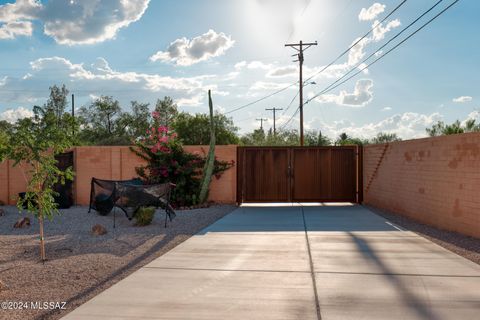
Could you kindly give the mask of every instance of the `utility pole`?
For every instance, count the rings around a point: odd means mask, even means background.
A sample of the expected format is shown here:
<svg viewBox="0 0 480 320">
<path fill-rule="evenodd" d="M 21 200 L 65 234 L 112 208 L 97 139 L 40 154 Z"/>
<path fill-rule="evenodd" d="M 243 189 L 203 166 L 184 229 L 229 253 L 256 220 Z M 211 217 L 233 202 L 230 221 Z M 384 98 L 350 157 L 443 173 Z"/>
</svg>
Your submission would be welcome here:
<svg viewBox="0 0 480 320">
<path fill-rule="evenodd" d="M 74 94 L 72 94 L 71 97 L 72 101 L 71 99 L 71 112 L 73 120 L 75 120 L 75 114 L 74 110 L 75 106 Z M 75 133 L 75 124 L 73 124 L 73 129 L 72 127 L 73 136 Z"/>
<path fill-rule="evenodd" d="M 269 119 L 261 118 L 260 119 L 256 119 L 258 122 L 259 120 L 261 124 L 260 129 L 263 130 L 263 122 L 268 120 Z"/>
<path fill-rule="evenodd" d="M 274 136 L 276 133 L 276 111 L 279 111 L 284 109 L 282 108 L 278 108 L 272 107 L 274 108 L 266 108 L 265 110 L 269 111 L 273 111 L 273 126 Z"/>
<path fill-rule="evenodd" d="M 299 61 L 299 99 L 300 121 L 300 145 L 303 146 L 304 144 L 303 116 L 303 77 L 302 70 L 304 59 L 303 52 L 313 45 L 317 45 L 317 41 L 310 43 L 303 43 L 301 40 L 299 43 L 285 44 L 285 47 L 291 47 L 299 53 L 292 55 L 297 57 L 299 59 L 293 62 Z"/>
</svg>

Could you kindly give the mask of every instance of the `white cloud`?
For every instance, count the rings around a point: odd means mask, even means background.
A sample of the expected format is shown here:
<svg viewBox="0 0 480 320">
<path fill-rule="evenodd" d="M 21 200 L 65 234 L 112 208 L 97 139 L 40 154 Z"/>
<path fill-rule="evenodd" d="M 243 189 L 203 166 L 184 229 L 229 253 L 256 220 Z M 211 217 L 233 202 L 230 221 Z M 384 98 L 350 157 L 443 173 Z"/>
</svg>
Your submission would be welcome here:
<svg viewBox="0 0 480 320">
<path fill-rule="evenodd" d="M 169 45 L 166 51 L 159 51 L 150 57 L 150 61 L 155 61 L 172 62 L 178 65 L 187 66 L 219 56 L 224 54 L 228 49 L 232 47 L 235 41 L 231 39 L 231 36 L 227 36 L 222 32 L 218 33 L 210 29 L 209 31 L 201 35 L 190 40 L 184 37 L 176 40 Z"/>
<path fill-rule="evenodd" d="M 393 109 L 390 107 L 385 107 L 381 110 L 384 111 L 390 111 Z"/>
<path fill-rule="evenodd" d="M 274 78 L 276 77 L 280 77 L 293 76 L 293 75 L 297 76 L 298 74 L 298 66 L 294 66 L 290 65 L 292 66 L 285 66 L 273 68 L 265 75 L 268 77 Z"/>
<path fill-rule="evenodd" d="M 197 104 L 200 100 L 197 95 L 205 94 L 207 87 L 217 91 L 216 85 L 210 85 L 206 82 L 211 80 L 212 76 L 180 77 L 174 77 L 134 72 L 122 72 L 114 70 L 105 59 L 99 58 L 87 67 L 82 64 L 74 63 L 62 57 L 49 57 L 35 60 L 30 63 L 29 77 L 6 77 L 0 80 L 0 102 L 7 105 L 27 103 L 31 98 L 38 98 L 42 93 L 45 97 L 48 93 L 48 86 L 65 83 L 70 90 L 79 98 L 84 97 L 106 95 L 112 95 L 124 103 L 137 99 L 153 101 L 160 96 L 168 95 L 180 102 L 189 106 Z M 39 92 L 38 88 L 44 88 L 45 92 Z M 217 90 L 223 95 L 228 94 L 224 91 Z"/>
<path fill-rule="evenodd" d="M 379 21 L 376 21 L 372 24 L 373 31 L 372 40 L 376 42 L 377 42 L 384 39 L 386 33 L 387 33 L 393 29 L 398 27 L 402 24 L 401 23 L 399 19 L 389 21 L 384 27 L 384 23 L 379 23 Z M 377 27 L 373 28 L 375 25 Z"/>
<path fill-rule="evenodd" d="M 373 97 L 372 86 L 373 88 L 373 81 L 370 79 L 361 79 L 357 80 L 353 93 L 349 93 L 345 91 L 341 91 L 338 95 L 334 94 L 328 94 L 322 95 L 314 99 L 316 101 L 320 103 L 334 103 L 338 105 L 346 106 L 359 107 L 363 107 L 371 101 Z"/>
<path fill-rule="evenodd" d="M 380 13 L 384 12 L 386 5 L 378 3 L 375 3 L 367 9 L 366 8 L 362 8 L 358 16 L 359 20 L 362 21 L 369 21 L 375 19 Z"/>
<path fill-rule="evenodd" d="M 397 114 L 382 120 L 376 123 L 369 123 L 362 125 L 357 125 L 350 121 L 343 120 L 332 123 L 325 123 L 316 118 L 308 123 L 309 128 L 313 129 L 318 128 L 322 128 L 322 132 L 328 136 L 334 138 L 338 137 L 340 133 L 344 132 L 351 136 L 363 138 L 372 138 L 380 132 L 395 133 L 403 139 L 408 139 L 426 137 L 426 131 L 424 130 L 443 118 L 439 113 L 433 113 L 429 115 L 411 112 L 407 112 L 402 114 Z"/>
<path fill-rule="evenodd" d="M 32 25 L 32 23 L 28 21 L 11 21 L 13 22 L 8 22 L 0 26 L 0 39 L 13 39 L 17 37 L 18 36 L 29 36 L 31 35 L 33 30 Z"/>
<path fill-rule="evenodd" d="M 32 35 L 32 20 L 43 22 L 44 33 L 54 39 L 57 43 L 67 45 L 92 44 L 115 38 L 118 31 L 141 18 L 148 6 L 150 0 L 113 0 L 109 1 L 87 0 L 78 1 L 50 0 L 43 5 L 40 1 L 30 0 L 17 0 L 17 3 L 0 5 L 0 22 L 4 23 L 0 37 L 7 35 L 11 38 L 21 35 Z M 12 25 L 15 21 L 16 25 Z"/>
<path fill-rule="evenodd" d="M 19 107 L 15 109 L 8 109 L 2 112 L 0 112 L 0 120 L 6 121 L 10 123 L 14 123 L 19 119 L 30 117 L 34 115 L 32 111 L 23 107 Z"/>
<path fill-rule="evenodd" d="M 470 96 L 462 96 L 452 99 L 453 102 L 458 103 L 464 103 L 472 101 L 474 99 Z"/>
<path fill-rule="evenodd" d="M 289 83 L 268 82 L 263 81 L 256 81 L 250 88 L 250 90 L 278 90 L 285 87 L 289 85 Z"/>
</svg>

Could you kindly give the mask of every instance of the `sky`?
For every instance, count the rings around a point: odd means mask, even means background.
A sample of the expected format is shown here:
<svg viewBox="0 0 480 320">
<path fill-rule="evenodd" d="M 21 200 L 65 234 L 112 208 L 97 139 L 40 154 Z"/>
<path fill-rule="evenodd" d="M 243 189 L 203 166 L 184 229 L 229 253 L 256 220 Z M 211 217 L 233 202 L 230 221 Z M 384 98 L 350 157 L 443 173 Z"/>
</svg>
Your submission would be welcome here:
<svg viewBox="0 0 480 320">
<path fill-rule="evenodd" d="M 65 84 L 75 98 L 76 109 L 105 94 L 119 100 L 124 110 L 129 110 L 131 100 L 148 103 L 153 110 L 156 99 L 171 95 L 181 111 L 204 114 L 208 109 L 207 90 L 212 90 L 215 110 L 230 116 L 243 134 L 259 127 L 258 118 L 267 118 L 263 128 L 269 129 L 273 124 L 272 112 L 264 109 L 275 107 L 284 109 L 277 112 L 276 128 L 299 128 L 298 114 L 292 118 L 298 107 L 298 62 L 293 62 L 296 51 L 283 44 L 317 41 L 318 45 L 308 48 L 304 53 L 305 104 L 304 111 L 305 129 L 318 130 L 333 138 L 344 132 L 355 137 L 370 138 L 380 132 L 397 133 L 403 140 L 425 136 L 425 129 L 438 121 L 452 122 L 456 120 L 480 119 L 480 44 L 478 40 L 480 1 L 461 0 L 427 26 L 390 53 L 384 53 L 455 0 L 442 0 L 433 10 L 380 51 L 376 51 L 410 23 L 435 4 L 437 0 L 382 1 L 352 0 L 116 0 L 28 0 L 0 1 L 0 120 L 14 121 L 20 117 L 30 116 L 32 107 L 46 102 L 50 86 Z M 359 74 L 322 95 L 316 95 L 352 69 L 352 74 L 362 69 Z M 342 57 L 336 58 L 370 30 L 373 30 Z M 366 63 L 381 58 L 367 69 L 361 61 L 374 53 Z M 384 22 L 379 23 L 402 2 L 401 6 Z M 228 112 L 260 99 L 261 100 L 235 112 Z"/>
</svg>

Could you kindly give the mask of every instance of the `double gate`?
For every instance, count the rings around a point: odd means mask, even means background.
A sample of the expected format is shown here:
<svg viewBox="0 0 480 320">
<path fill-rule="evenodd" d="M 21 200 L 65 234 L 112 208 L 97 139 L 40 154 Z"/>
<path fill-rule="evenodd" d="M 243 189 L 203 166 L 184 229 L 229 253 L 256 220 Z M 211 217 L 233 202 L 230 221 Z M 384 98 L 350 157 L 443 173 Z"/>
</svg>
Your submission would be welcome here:
<svg viewBox="0 0 480 320">
<path fill-rule="evenodd" d="M 344 146 L 340 147 L 239 147 L 237 155 L 237 199 L 239 203 L 246 202 L 362 202 L 362 192 L 361 151 L 359 146 Z"/>
</svg>

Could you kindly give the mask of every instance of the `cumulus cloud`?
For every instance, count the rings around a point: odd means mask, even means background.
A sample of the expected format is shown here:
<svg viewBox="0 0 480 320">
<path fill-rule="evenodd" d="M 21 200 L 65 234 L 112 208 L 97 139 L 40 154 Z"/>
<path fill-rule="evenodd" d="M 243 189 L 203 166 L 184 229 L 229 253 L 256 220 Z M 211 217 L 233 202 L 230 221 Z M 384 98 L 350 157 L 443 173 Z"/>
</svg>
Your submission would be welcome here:
<svg viewBox="0 0 480 320">
<path fill-rule="evenodd" d="M 0 120 L 6 121 L 10 123 L 14 123 L 19 119 L 32 117 L 34 115 L 33 114 L 32 110 L 27 109 L 23 107 L 19 107 L 15 109 L 8 109 L 2 112 L 0 112 Z"/>
<path fill-rule="evenodd" d="M 368 8 L 362 8 L 358 16 L 359 20 L 362 21 L 369 21 L 375 19 L 380 13 L 384 12 L 386 5 L 378 3 L 374 3 L 374 4 L 367 9 Z"/>
<path fill-rule="evenodd" d="M 268 77 L 273 77 L 271 78 L 278 77 L 282 77 L 295 75 L 296 77 L 298 74 L 298 67 L 296 66 L 284 66 L 280 67 L 277 67 L 270 70 L 266 75 Z"/>
<path fill-rule="evenodd" d="M 114 0 L 108 1 L 86 0 L 79 1 L 75 0 L 68 1 L 62 0 L 50 0 L 43 5 L 40 1 L 30 0 L 18 0 L 14 3 L 0 6 L 0 20 L 3 24 L 0 30 L 0 38 L 14 38 L 19 35 L 32 35 L 32 21 L 38 21 L 43 24 L 44 33 L 54 39 L 57 43 L 67 45 L 92 44 L 115 38 L 118 31 L 141 18 L 148 6 L 150 0 Z"/>
<path fill-rule="evenodd" d="M 380 132 L 391 133 L 395 133 L 402 138 L 405 139 L 419 138 L 427 136 L 425 129 L 431 126 L 438 121 L 442 120 L 443 116 L 438 113 L 427 114 L 423 114 L 411 112 L 406 112 L 402 114 L 396 114 L 390 117 L 384 119 L 378 122 L 373 122 L 361 125 L 358 125 L 350 121 L 345 120 L 335 121 L 333 123 L 325 123 L 316 118 L 312 119 L 308 124 L 309 128 L 322 128 L 322 132 L 328 136 L 333 137 L 338 137 L 339 134 L 344 132 L 351 136 L 365 138 L 372 138 Z"/>
<path fill-rule="evenodd" d="M 372 26 L 373 31 L 372 40 L 376 42 L 377 42 L 384 39 L 385 38 L 385 34 L 392 30 L 393 29 L 398 27 L 402 24 L 401 23 L 399 19 L 395 19 L 390 21 L 385 24 L 378 21 L 375 21 Z M 377 27 L 373 28 L 375 25 Z"/>
<path fill-rule="evenodd" d="M 29 36 L 33 33 L 32 23 L 28 21 L 14 21 L 12 22 L 8 22 L 0 26 L 0 39 L 13 39 L 17 37 L 18 36 Z"/>
<path fill-rule="evenodd" d="M 199 36 L 192 39 L 188 39 L 184 37 L 176 40 L 169 45 L 166 51 L 159 51 L 150 57 L 150 61 L 159 61 L 176 63 L 176 65 L 187 66 L 219 56 L 224 54 L 228 49 L 232 47 L 235 41 L 231 39 L 231 36 L 228 36 L 222 32 L 218 33 L 210 29 L 209 31 Z"/>
<path fill-rule="evenodd" d="M 354 90 L 351 94 L 346 91 L 342 91 L 338 94 L 329 94 L 321 95 L 314 100 L 321 103 L 334 103 L 338 105 L 356 107 L 362 107 L 368 104 L 372 100 L 373 96 L 372 88 L 373 86 L 373 81 L 370 79 L 361 79 L 356 82 Z"/>
<path fill-rule="evenodd" d="M 462 96 L 458 97 L 451 100 L 455 103 L 464 103 L 472 101 L 474 99 L 470 96 Z"/>
<path fill-rule="evenodd" d="M 58 84 L 65 83 L 70 90 L 79 98 L 84 97 L 104 95 L 111 95 L 125 103 L 140 98 L 153 101 L 160 96 L 167 95 L 189 106 L 198 105 L 200 95 L 204 95 L 207 88 L 218 91 L 216 85 L 206 83 L 213 78 L 207 75 L 192 77 L 174 77 L 135 72 L 123 72 L 114 70 L 104 58 L 98 58 L 94 63 L 87 65 L 73 62 L 65 58 L 56 56 L 38 59 L 30 62 L 29 77 L 5 77 L 0 80 L 0 102 L 6 105 L 22 105 L 35 98 L 39 98 L 40 94 L 47 95 L 49 86 L 56 83 Z M 39 93 L 39 88 L 44 88 L 45 92 Z M 220 94 L 227 94 L 222 90 Z"/>
<path fill-rule="evenodd" d="M 250 88 L 250 90 L 278 90 L 287 86 L 291 84 L 289 83 L 267 82 L 263 81 L 262 81 L 256 81 Z"/>
</svg>

